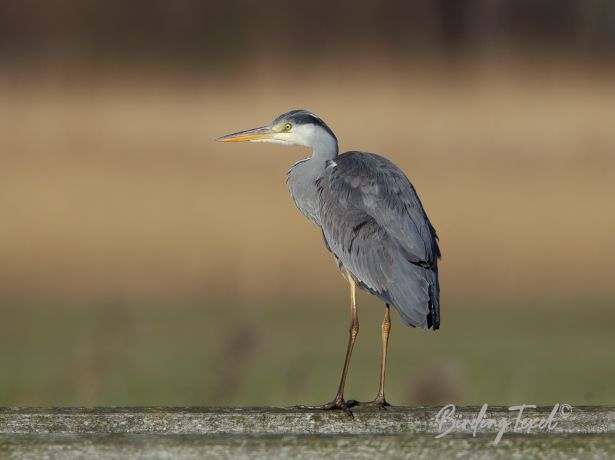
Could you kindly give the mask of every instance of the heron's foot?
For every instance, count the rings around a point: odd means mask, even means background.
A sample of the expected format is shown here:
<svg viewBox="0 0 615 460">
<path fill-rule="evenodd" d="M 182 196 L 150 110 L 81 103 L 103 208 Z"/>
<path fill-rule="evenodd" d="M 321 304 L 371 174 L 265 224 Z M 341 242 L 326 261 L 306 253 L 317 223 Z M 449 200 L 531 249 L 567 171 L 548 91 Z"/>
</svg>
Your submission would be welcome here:
<svg viewBox="0 0 615 460">
<path fill-rule="evenodd" d="M 353 414 L 350 409 L 351 406 L 350 403 L 355 402 L 354 400 L 346 401 L 342 398 L 337 398 L 327 404 L 313 406 L 305 405 L 296 406 L 300 409 L 315 410 L 341 410 L 349 416 L 353 418 Z"/>
<path fill-rule="evenodd" d="M 373 401 L 365 402 L 361 402 L 354 400 L 345 401 L 349 408 L 355 407 L 376 408 L 380 409 L 384 409 L 391 406 L 391 404 L 387 402 L 384 396 L 377 396 Z"/>
</svg>

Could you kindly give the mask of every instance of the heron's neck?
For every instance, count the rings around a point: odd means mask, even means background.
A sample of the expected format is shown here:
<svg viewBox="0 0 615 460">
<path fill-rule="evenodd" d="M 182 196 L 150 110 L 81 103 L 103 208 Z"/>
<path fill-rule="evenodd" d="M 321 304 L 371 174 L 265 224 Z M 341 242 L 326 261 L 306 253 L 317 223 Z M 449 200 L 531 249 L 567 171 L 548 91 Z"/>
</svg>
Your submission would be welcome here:
<svg viewBox="0 0 615 460">
<path fill-rule="evenodd" d="M 328 160 L 332 160 L 336 158 L 338 154 L 338 147 L 337 140 L 333 137 L 327 134 L 328 135 L 323 135 L 316 138 L 311 146 L 312 150 L 312 154 L 311 158 L 323 162 Z"/>
</svg>

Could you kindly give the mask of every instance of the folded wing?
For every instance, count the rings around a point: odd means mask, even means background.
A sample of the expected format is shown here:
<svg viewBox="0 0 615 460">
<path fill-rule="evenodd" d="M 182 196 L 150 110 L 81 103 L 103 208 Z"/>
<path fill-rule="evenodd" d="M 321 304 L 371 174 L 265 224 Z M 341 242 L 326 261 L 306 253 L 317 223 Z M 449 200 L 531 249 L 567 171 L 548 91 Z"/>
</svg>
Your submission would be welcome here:
<svg viewBox="0 0 615 460">
<path fill-rule="evenodd" d="M 440 255 L 436 233 L 429 221 L 415 190 L 403 172 L 387 159 L 370 153 L 349 152 L 339 156 L 327 166 L 325 173 L 317 182 L 320 200 L 320 219 L 324 237 L 328 246 L 342 264 L 355 276 L 362 286 L 396 308 L 406 324 L 426 328 L 439 328 L 439 291 L 437 261 Z"/>
</svg>

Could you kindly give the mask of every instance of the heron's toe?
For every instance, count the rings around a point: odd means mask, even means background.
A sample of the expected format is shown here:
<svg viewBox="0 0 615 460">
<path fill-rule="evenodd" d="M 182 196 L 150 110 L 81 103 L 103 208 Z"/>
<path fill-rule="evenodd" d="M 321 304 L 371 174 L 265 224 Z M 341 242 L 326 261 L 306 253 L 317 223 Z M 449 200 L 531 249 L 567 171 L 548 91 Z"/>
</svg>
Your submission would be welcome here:
<svg viewBox="0 0 615 460">
<path fill-rule="evenodd" d="M 348 408 L 349 407 L 373 408 L 382 409 L 386 409 L 387 407 L 391 407 L 391 404 L 389 403 L 383 398 L 377 398 L 371 401 L 367 402 L 361 402 L 353 400 L 347 401 Z"/>
<path fill-rule="evenodd" d="M 301 405 L 296 407 L 300 409 L 311 410 L 341 410 L 345 412 L 347 416 L 353 417 L 353 412 L 349 409 L 353 406 L 347 404 L 349 403 L 341 399 L 336 399 L 328 403 L 321 405 L 313 406 Z M 357 401 L 352 400 L 351 402 L 357 403 Z"/>
</svg>

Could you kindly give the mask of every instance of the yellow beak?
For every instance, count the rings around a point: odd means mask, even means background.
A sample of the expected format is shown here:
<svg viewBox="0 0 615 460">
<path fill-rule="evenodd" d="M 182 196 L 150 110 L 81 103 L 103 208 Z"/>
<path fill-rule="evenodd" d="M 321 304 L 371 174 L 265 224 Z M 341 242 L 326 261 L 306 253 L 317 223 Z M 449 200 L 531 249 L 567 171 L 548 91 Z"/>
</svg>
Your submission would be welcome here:
<svg viewBox="0 0 615 460">
<path fill-rule="evenodd" d="M 274 133 L 270 126 L 264 126 L 262 127 L 256 128 L 243 131 L 223 136 L 216 139 L 216 141 L 223 142 L 237 142 L 256 141 L 266 139 L 270 139 Z"/>
</svg>

